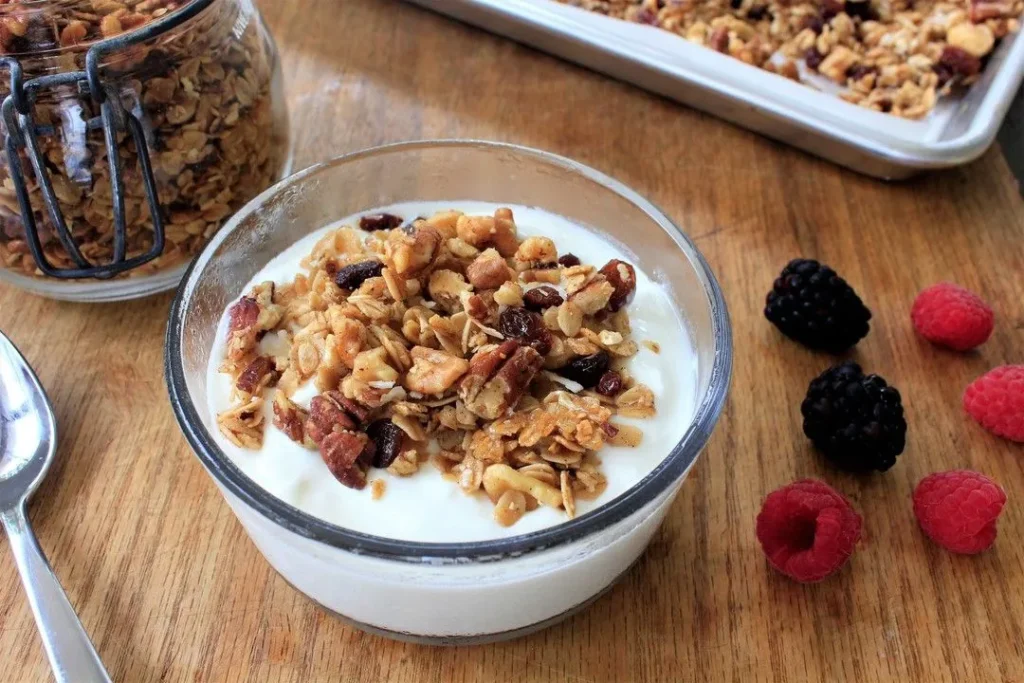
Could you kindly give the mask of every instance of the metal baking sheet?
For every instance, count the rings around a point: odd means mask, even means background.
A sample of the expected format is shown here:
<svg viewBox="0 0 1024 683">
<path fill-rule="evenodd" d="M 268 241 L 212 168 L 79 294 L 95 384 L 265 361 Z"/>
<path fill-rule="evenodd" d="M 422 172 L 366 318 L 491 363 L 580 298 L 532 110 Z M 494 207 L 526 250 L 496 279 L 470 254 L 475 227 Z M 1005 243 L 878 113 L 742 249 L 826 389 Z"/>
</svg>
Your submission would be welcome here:
<svg viewBox="0 0 1024 683">
<path fill-rule="evenodd" d="M 523 43 L 670 98 L 863 173 L 885 179 L 905 179 L 923 170 L 951 167 L 971 161 L 983 153 L 992 142 L 1024 75 L 1024 40 L 1019 34 L 1005 39 L 992 56 L 981 79 L 962 96 L 945 98 L 925 120 L 913 121 L 875 112 L 844 102 L 834 95 L 782 78 L 687 41 L 662 29 L 614 19 L 549 0 L 409 0 L 413 3 Z"/>
</svg>

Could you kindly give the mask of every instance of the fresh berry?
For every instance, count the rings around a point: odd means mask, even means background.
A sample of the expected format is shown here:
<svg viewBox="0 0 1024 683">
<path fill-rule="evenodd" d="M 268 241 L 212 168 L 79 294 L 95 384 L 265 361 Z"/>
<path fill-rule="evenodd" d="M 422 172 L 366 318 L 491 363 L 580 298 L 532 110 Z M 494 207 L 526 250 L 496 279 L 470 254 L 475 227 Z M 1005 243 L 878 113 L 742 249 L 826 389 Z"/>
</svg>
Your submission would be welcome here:
<svg viewBox="0 0 1024 683">
<path fill-rule="evenodd" d="M 783 270 L 766 299 L 765 316 L 785 335 L 811 348 L 834 352 L 841 352 L 853 346 L 868 333 L 871 314 L 853 289 L 829 267 L 810 259 L 797 259 L 790 262 Z"/>
<path fill-rule="evenodd" d="M 923 290 L 914 301 L 911 316 L 914 327 L 924 338 L 936 344 L 960 351 L 970 350 L 985 342 L 992 333 L 994 317 L 993 311 L 981 298 L 966 289 L 950 283 L 939 283 Z"/>
<path fill-rule="evenodd" d="M 1007 365 L 994 368 L 968 385 L 963 397 L 963 404 L 967 412 L 986 429 L 999 436 L 1017 442 L 1024 442 L 1024 365 Z"/>
<path fill-rule="evenodd" d="M 997 533 L 996 522 L 1006 502 L 1006 494 L 998 484 L 983 474 L 967 470 L 956 470 L 931 474 L 923 479 L 916 487 L 913 497 L 914 512 L 923 531 L 933 541 L 950 551 L 965 554 L 974 554 L 984 551 L 992 545 Z"/>
<path fill-rule="evenodd" d="M 888 470 L 895 464 L 896 458 L 904 450 L 907 426 L 899 392 L 878 375 L 864 375 L 860 366 L 850 360 L 827 370 L 811 382 L 801 408 L 804 432 L 828 459 L 842 469 L 859 472 Z"/>
<path fill-rule="evenodd" d="M 843 496 L 821 481 L 804 479 L 785 486 L 768 495 L 757 518 L 756 535 L 771 565 L 794 580 L 801 582 L 820 581 L 840 568 L 848 560 L 861 536 L 862 519 Z"/>
</svg>

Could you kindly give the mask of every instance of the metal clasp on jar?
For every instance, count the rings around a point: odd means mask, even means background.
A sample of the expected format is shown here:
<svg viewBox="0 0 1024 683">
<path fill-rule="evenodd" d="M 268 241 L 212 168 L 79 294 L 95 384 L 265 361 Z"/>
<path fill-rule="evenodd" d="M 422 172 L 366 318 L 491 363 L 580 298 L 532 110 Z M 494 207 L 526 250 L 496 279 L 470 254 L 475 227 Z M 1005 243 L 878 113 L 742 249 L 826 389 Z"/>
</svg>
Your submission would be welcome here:
<svg viewBox="0 0 1024 683">
<path fill-rule="evenodd" d="M 43 275 L 59 279 L 110 278 L 154 260 L 163 252 L 165 239 L 164 222 L 150 157 L 150 145 L 139 107 L 126 108 L 118 91 L 103 81 L 100 65 L 104 58 L 145 42 L 193 18 L 209 6 L 214 0 L 193 0 L 180 10 L 131 32 L 95 43 L 86 52 L 86 70 L 61 73 L 24 80 L 21 65 L 14 57 L 0 57 L 0 66 L 6 66 L 10 74 L 10 92 L 0 108 L 6 128 L 4 145 L 10 176 L 17 198 L 28 248 Z M 114 225 L 112 259 L 106 263 L 94 263 L 85 257 L 74 238 L 61 209 L 39 142 L 41 136 L 59 134 L 52 126 L 39 126 L 32 117 L 32 106 L 39 91 L 63 86 L 76 88 L 99 108 L 100 115 L 85 122 L 86 130 L 103 130 L 109 167 Z M 139 167 L 153 225 L 153 243 L 145 253 L 128 258 L 124 187 L 117 135 L 123 132 L 129 133 L 136 148 Z M 62 246 L 76 266 L 71 268 L 57 268 L 47 259 L 31 202 L 22 163 L 22 153 L 27 158 L 40 189 L 47 217 Z"/>
</svg>

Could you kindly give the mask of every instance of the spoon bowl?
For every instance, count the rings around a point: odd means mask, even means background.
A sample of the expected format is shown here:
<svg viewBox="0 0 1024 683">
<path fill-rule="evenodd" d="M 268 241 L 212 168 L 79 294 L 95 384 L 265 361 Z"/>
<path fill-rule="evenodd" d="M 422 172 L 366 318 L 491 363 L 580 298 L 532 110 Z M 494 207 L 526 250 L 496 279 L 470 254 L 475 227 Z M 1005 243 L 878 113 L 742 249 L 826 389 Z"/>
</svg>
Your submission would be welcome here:
<svg viewBox="0 0 1024 683">
<path fill-rule="evenodd" d="M 4 335 L 0 332 L 0 510 L 6 510 L 24 503 L 38 488 L 53 461 L 56 450 L 56 422 L 51 405 L 37 377 L 22 355 Z"/>
<path fill-rule="evenodd" d="M 11 551 L 25 587 L 55 678 L 59 683 L 109 683 L 109 678 L 93 646 L 45 557 L 26 517 L 26 502 L 43 480 L 55 456 L 57 439 L 56 420 L 48 398 L 33 370 L 13 344 L 0 332 L 0 520 L 10 539 Z"/>
</svg>

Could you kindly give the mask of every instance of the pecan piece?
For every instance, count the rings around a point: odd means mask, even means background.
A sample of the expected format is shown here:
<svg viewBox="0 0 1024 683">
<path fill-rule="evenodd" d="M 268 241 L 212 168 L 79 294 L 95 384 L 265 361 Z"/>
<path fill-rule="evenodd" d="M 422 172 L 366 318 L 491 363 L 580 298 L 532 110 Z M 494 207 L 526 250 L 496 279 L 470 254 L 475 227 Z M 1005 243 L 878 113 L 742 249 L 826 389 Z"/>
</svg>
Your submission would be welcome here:
<svg viewBox="0 0 1024 683">
<path fill-rule="evenodd" d="M 614 291 L 609 301 L 608 308 L 613 312 L 618 310 L 629 301 L 636 289 L 636 276 L 634 267 L 630 264 L 614 258 L 601 268 L 600 273 L 614 286 Z"/>
<path fill-rule="evenodd" d="M 509 340 L 489 350 L 483 350 L 475 354 L 470 361 L 467 375 L 461 382 L 459 392 L 461 398 L 466 402 L 474 400 L 489 379 L 494 376 L 499 366 L 513 354 L 519 345 L 515 340 Z"/>
<path fill-rule="evenodd" d="M 278 375 L 274 360 L 268 356 L 258 356 L 249 363 L 239 376 L 236 382 L 236 388 L 251 395 L 266 386 L 271 386 L 277 381 Z"/>
<path fill-rule="evenodd" d="M 470 362 L 442 351 L 420 346 L 415 346 L 410 353 L 414 364 L 405 377 L 405 386 L 408 390 L 418 392 L 425 395 L 440 395 L 452 386 L 466 373 L 470 366 Z"/>
<path fill-rule="evenodd" d="M 229 332 L 233 333 L 248 329 L 256 325 L 259 315 L 259 306 L 254 298 L 246 296 L 238 300 L 229 310 Z"/>
<path fill-rule="evenodd" d="M 368 418 L 369 411 L 337 391 L 328 391 L 313 398 L 310 403 L 309 416 L 305 424 L 306 433 L 314 443 L 320 444 L 329 434 L 340 430 L 353 429 Z"/>
<path fill-rule="evenodd" d="M 522 346 L 514 342 L 505 342 L 495 350 L 485 353 L 475 367 L 471 364 L 470 373 L 460 387 L 460 394 L 468 410 L 481 418 L 493 420 L 515 408 L 543 363 L 541 355 L 530 346 Z"/>
<path fill-rule="evenodd" d="M 361 489 L 366 485 L 365 456 L 369 439 L 366 434 L 342 430 L 330 433 L 322 441 L 319 448 L 321 456 L 328 468 L 338 481 L 350 488 Z"/>
<path fill-rule="evenodd" d="M 286 434 L 291 440 L 301 444 L 305 439 L 305 431 L 303 425 L 308 418 L 308 413 L 288 399 L 283 392 L 278 391 L 273 406 L 274 417 L 273 425 Z"/>
</svg>

